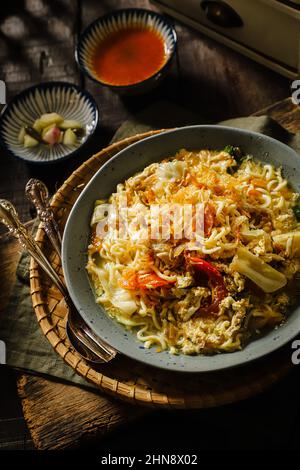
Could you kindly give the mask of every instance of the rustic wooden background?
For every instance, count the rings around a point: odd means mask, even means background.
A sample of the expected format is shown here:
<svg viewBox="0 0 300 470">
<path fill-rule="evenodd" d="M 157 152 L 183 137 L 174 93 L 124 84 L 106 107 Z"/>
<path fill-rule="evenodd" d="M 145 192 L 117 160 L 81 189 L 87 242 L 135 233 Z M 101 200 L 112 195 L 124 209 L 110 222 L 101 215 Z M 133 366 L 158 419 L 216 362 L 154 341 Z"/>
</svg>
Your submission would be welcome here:
<svg viewBox="0 0 300 470">
<path fill-rule="evenodd" d="M 0 57 L 1 69 L 0 76 L 7 84 L 8 98 L 37 82 L 51 80 L 67 80 L 81 85 L 91 92 L 99 104 L 101 125 L 90 150 L 96 150 L 107 143 L 121 123 L 155 100 L 163 98 L 181 104 L 210 120 L 216 121 L 240 115 L 247 115 L 286 97 L 290 94 L 289 81 L 194 31 L 177 23 L 175 28 L 178 34 L 180 70 L 174 66 L 169 77 L 161 88 L 148 96 L 126 99 L 119 96 L 80 75 L 74 60 L 74 48 L 78 34 L 89 23 L 97 17 L 115 8 L 135 6 L 155 8 L 146 0 L 32 0 L 22 1 L 10 0 L 1 6 L 0 33 Z M 24 199 L 24 183 L 33 175 L 43 176 L 53 187 L 59 185 L 70 171 L 79 164 L 79 159 L 56 166 L 50 171 L 18 162 L 12 164 L 11 160 L 3 155 L 1 159 L 1 192 L 15 202 L 22 218 L 26 220 L 30 218 L 29 205 Z M 87 156 L 83 155 L 81 161 Z"/>
<path fill-rule="evenodd" d="M 60 185 L 67 175 L 92 153 L 107 144 L 120 124 L 156 100 L 164 99 L 180 104 L 210 121 L 216 121 L 232 117 L 250 114 L 290 95 L 290 84 L 288 80 L 243 57 L 208 38 L 178 23 L 175 24 L 179 39 L 179 61 L 173 67 L 169 76 L 161 87 L 147 96 L 135 98 L 122 98 L 81 76 L 74 61 L 74 47 L 79 33 L 86 25 L 97 17 L 115 8 L 135 6 L 153 8 L 147 0 L 11 0 L 0 6 L 0 78 L 7 83 L 8 99 L 28 86 L 41 81 L 54 80 L 67 80 L 81 85 L 91 92 L 97 100 L 100 111 L 100 127 L 89 147 L 81 157 L 47 168 L 29 165 L 0 153 L 0 196 L 13 200 L 23 220 L 30 220 L 34 215 L 24 197 L 24 185 L 30 177 L 35 176 L 44 180 L 53 190 Z M 218 416 L 222 419 L 238 419 L 241 425 L 243 415 L 249 419 L 249 430 L 245 429 L 238 439 L 240 447 L 248 440 L 253 438 L 259 448 L 261 439 L 269 439 L 274 447 L 288 441 L 292 447 L 297 440 L 296 413 L 290 413 L 293 401 L 287 399 L 285 407 L 279 409 L 280 423 L 287 432 L 281 433 L 277 423 L 278 433 L 273 433 L 277 421 L 272 416 L 272 407 L 278 398 L 291 396 L 296 391 L 297 376 L 293 375 L 262 399 L 258 398 L 232 407 L 204 412 L 200 415 L 193 413 L 166 416 L 160 431 L 156 430 L 157 415 L 128 428 L 123 444 L 142 446 L 141 431 L 152 438 L 155 431 L 157 440 L 169 432 L 168 443 L 177 438 L 173 427 L 179 418 L 186 428 L 193 419 L 197 425 L 206 426 L 213 434 L 215 426 L 221 433 L 225 428 L 220 424 Z M 15 387 L 15 372 L 0 368 L 0 448 L 15 447 L 24 448 L 32 445 L 27 433 Z M 253 431 L 258 410 L 261 414 L 260 426 L 264 428 L 263 434 L 254 438 Z M 108 446 L 117 446 L 118 436 L 103 443 Z M 11 284 L 4 286 L 5 279 L 0 279 L 3 293 L 7 294 Z M 156 127 L 168 126 L 160 116 Z M 4 262 L 8 252 L 2 250 L 2 254 Z M 202 445 L 210 447 L 209 439 Z M 197 441 L 187 432 L 186 445 L 188 437 Z"/>
</svg>

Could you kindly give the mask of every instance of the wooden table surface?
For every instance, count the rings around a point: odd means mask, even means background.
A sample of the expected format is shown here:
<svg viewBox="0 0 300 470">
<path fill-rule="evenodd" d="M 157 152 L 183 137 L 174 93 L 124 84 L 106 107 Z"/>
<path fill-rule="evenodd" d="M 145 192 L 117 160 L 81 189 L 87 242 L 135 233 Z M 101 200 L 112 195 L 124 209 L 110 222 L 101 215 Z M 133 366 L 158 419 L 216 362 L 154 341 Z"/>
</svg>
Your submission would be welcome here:
<svg viewBox="0 0 300 470">
<path fill-rule="evenodd" d="M 33 0 L 21 1 L 11 0 L 0 7 L 0 78 L 6 82 L 8 99 L 32 84 L 49 80 L 64 80 L 79 84 L 94 95 L 100 110 L 100 126 L 94 139 L 81 157 L 46 168 L 26 164 L 18 160 L 13 160 L 1 151 L 0 168 L 0 196 L 11 200 L 16 206 L 23 221 L 30 220 L 34 215 L 24 197 L 24 187 L 28 179 L 33 176 L 43 179 L 53 191 L 63 182 L 67 175 L 91 154 L 107 144 L 120 124 L 156 100 L 165 99 L 180 104 L 210 121 L 216 121 L 232 117 L 248 115 L 290 95 L 290 85 L 289 80 L 243 57 L 210 39 L 176 22 L 175 26 L 179 37 L 179 60 L 173 67 L 170 74 L 161 87 L 147 96 L 135 98 L 122 98 L 82 76 L 77 69 L 74 59 L 74 46 L 79 33 L 89 23 L 97 17 L 115 8 L 135 6 L 155 9 L 147 0 Z M 0 447 L 18 447 L 31 446 L 30 439 L 26 432 L 15 387 L 15 372 L 0 368 L 0 420 Z M 139 434 L 129 428 L 128 441 L 131 434 L 139 443 Z M 163 117 L 159 117 L 157 127 L 162 127 Z M 170 428 L 174 425 L 175 418 L 169 417 Z M 188 422 L 190 415 L 182 418 Z M 11 444 L 4 443 L 10 437 Z M 151 426 L 155 427 L 155 418 Z"/>
</svg>

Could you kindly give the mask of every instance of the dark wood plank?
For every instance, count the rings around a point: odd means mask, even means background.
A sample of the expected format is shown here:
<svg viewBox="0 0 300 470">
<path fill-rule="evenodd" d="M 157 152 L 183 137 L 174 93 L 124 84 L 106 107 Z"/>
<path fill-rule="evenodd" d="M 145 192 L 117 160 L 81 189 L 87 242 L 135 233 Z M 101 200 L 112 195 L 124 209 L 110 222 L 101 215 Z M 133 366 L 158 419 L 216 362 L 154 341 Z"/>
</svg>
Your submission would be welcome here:
<svg viewBox="0 0 300 470">
<path fill-rule="evenodd" d="M 1 8 L 0 17 L 0 44 L 1 78 L 7 83 L 8 99 L 26 87 L 42 81 L 53 80 L 68 80 L 78 83 L 79 75 L 74 59 L 74 50 L 78 25 L 78 2 L 71 0 L 55 0 L 50 2 L 45 0 L 38 1 L 32 0 L 24 1 L 12 0 L 6 3 L 5 8 Z"/>
<path fill-rule="evenodd" d="M 21 400 L 17 399 L 16 374 L 14 370 L 9 369 L 4 366 L 0 366 L 1 387 L 0 390 L 0 450 L 11 449 L 9 450 L 20 449 L 26 449 L 31 448 L 33 444 L 24 418 L 22 412 Z"/>
<path fill-rule="evenodd" d="M 149 413 L 149 410 L 112 399 L 71 385 L 67 385 L 36 377 L 24 376 L 18 381 L 19 394 L 22 400 L 24 414 L 36 447 L 43 450 L 53 450 L 73 448 L 92 440 L 98 440 L 123 425 L 127 424 Z"/>
<path fill-rule="evenodd" d="M 285 128 L 292 133 L 296 133 L 300 131 L 300 105 L 296 106 L 292 101 L 290 97 L 285 100 L 281 101 L 275 103 L 270 106 L 253 114 L 258 115 L 267 114 L 282 125 Z"/>
</svg>

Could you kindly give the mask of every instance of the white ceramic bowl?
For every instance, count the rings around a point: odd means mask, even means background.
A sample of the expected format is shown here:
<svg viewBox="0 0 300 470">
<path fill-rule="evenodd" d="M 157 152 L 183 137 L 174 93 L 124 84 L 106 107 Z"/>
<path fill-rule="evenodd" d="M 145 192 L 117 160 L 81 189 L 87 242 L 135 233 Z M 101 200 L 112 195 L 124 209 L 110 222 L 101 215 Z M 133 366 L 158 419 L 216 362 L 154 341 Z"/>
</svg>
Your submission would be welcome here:
<svg viewBox="0 0 300 470">
<path fill-rule="evenodd" d="M 95 131 L 98 123 L 99 115 L 96 103 L 90 94 L 73 84 L 65 82 L 47 82 L 28 88 L 15 97 L 2 111 L 0 122 L 0 141 L 7 153 L 32 163 L 53 163 L 63 159 L 68 158 L 76 154 L 81 147 L 88 141 Z M 85 132 L 84 136 L 73 146 L 68 146 L 60 144 L 56 144 L 52 146 L 42 144 L 32 148 L 24 148 L 22 144 L 18 142 L 18 136 L 22 126 L 31 125 L 43 114 L 55 112 L 61 115 L 66 119 L 77 120 L 83 124 Z"/>
<path fill-rule="evenodd" d="M 106 86 L 121 94 L 131 95 L 144 93 L 156 87 L 166 75 L 175 53 L 177 44 L 177 37 L 175 29 L 162 15 L 150 10 L 135 8 L 127 8 L 113 11 L 97 19 L 86 28 L 81 35 L 78 42 L 75 53 L 75 57 L 78 64 L 83 73 L 93 80 L 104 86 Z M 100 43 L 112 33 L 134 26 L 150 28 L 157 32 L 163 39 L 166 56 L 166 60 L 159 70 L 145 80 L 129 85 L 114 85 L 103 82 L 99 79 L 93 69 L 93 58 L 95 50 Z"/>
</svg>

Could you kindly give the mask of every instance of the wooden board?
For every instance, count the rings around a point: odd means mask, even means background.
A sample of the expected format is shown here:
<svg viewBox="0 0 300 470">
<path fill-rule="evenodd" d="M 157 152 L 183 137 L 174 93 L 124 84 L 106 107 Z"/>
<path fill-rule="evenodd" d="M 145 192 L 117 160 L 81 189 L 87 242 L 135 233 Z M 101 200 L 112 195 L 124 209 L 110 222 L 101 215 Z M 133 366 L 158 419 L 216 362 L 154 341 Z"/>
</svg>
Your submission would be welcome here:
<svg viewBox="0 0 300 470">
<path fill-rule="evenodd" d="M 103 436 L 106 432 L 116 428 L 132 419 L 146 412 L 145 411 L 117 401 L 72 386 L 68 386 L 41 378 L 25 375 L 21 375 L 18 381 L 19 392 L 23 403 L 24 414 L 35 443 L 37 447 L 42 449 L 57 448 L 65 448 L 71 446 L 75 438 L 77 442 L 90 435 L 86 427 L 86 402 L 96 411 L 88 417 L 92 421 L 91 428 L 93 435 Z M 273 105 L 269 108 L 256 114 L 268 114 L 274 118 L 292 132 L 300 132 L 300 107 L 294 106 L 289 99 Z M 1 270 L 4 275 L 3 279 L 7 279 L 7 289 L 3 289 L 1 293 L 1 307 L 3 308 L 7 300 L 9 287 L 13 281 L 15 269 L 19 254 L 19 247 L 14 240 L 7 236 L 2 240 L 6 243 L 0 243 L 0 247 L 5 248 L 5 255 L 2 259 Z M 49 402 L 47 396 L 51 396 L 51 405 L 45 407 L 45 402 Z M 72 415 L 64 411 L 72 407 Z M 52 423 L 49 427 L 48 422 Z"/>
<path fill-rule="evenodd" d="M 99 439 L 126 424 L 146 415 L 149 411 L 143 408 L 138 408 L 128 404 L 111 399 L 75 386 L 62 384 L 52 381 L 23 374 L 18 381 L 19 394 L 22 400 L 23 412 L 33 440 L 37 448 L 44 450 L 49 449 L 54 450 L 72 448 L 91 440 Z"/>
</svg>

